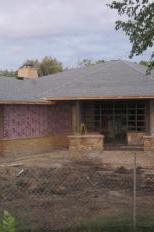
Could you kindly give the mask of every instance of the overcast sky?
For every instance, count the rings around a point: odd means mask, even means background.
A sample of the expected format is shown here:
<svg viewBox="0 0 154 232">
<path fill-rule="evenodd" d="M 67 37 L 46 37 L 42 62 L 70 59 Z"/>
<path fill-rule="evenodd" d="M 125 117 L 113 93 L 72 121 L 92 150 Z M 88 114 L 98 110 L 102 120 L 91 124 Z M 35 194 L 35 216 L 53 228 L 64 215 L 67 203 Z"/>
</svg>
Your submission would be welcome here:
<svg viewBox="0 0 154 232">
<path fill-rule="evenodd" d="M 27 59 L 40 59 L 45 56 L 50 56 L 55 57 L 64 63 L 65 66 L 75 66 L 82 58 L 98 59 L 102 58 L 107 60 L 112 59 L 128 59 L 130 48 L 130 44 L 125 35 L 121 32 L 116 32 L 114 29 L 114 24 L 118 17 L 116 13 L 105 5 L 110 0 L 4 0 L 0 0 L 0 69 L 8 68 L 9 69 L 16 69 Z M 148 56 L 148 51 L 142 56 L 133 59 L 136 60 L 146 59 Z"/>
</svg>

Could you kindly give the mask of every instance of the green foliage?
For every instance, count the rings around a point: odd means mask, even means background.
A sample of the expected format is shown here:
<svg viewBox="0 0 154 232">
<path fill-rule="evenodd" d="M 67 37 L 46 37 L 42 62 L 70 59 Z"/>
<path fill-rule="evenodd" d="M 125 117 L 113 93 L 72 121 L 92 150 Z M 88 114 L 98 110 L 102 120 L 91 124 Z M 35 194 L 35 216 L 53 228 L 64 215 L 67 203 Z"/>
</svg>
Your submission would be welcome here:
<svg viewBox="0 0 154 232">
<path fill-rule="evenodd" d="M 35 60 L 29 59 L 25 61 L 24 64 L 25 65 L 31 65 L 36 68 L 38 69 L 40 64 L 39 60 L 37 59 Z"/>
<path fill-rule="evenodd" d="M 16 232 L 16 221 L 14 217 L 7 211 L 4 211 L 4 213 L 0 226 L 0 232 Z"/>
<path fill-rule="evenodd" d="M 99 59 L 98 61 L 97 59 L 95 63 L 97 64 L 104 63 L 106 61 L 103 59 Z"/>
<path fill-rule="evenodd" d="M 150 74 L 151 70 L 154 69 L 154 60 L 149 61 L 145 61 L 143 60 L 139 62 L 139 64 L 144 66 L 148 68 L 147 69 L 146 73 L 149 74 Z"/>
<path fill-rule="evenodd" d="M 9 77 L 17 77 L 17 71 L 1 70 L 0 71 L 0 76 Z"/>
<path fill-rule="evenodd" d="M 78 65 L 80 66 L 78 67 L 85 67 L 91 65 L 103 63 L 105 62 L 104 59 L 100 59 L 95 61 L 93 61 L 89 59 L 84 59 L 80 61 Z"/>
<path fill-rule="evenodd" d="M 139 64 L 144 66 L 149 67 L 149 63 L 150 62 L 146 61 L 143 60 L 139 62 Z"/>
<path fill-rule="evenodd" d="M 63 71 L 63 67 L 62 63 L 59 62 L 56 58 L 52 58 L 52 57 L 47 56 L 45 57 L 40 61 L 36 59 L 37 60 L 28 60 L 24 62 L 24 65 L 31 65 L 38 69 L 38 74 L 39 76 L 43 76 L 59 72 L 62 72 Z"/>
<path fill-rule="evenodd" d="M 36 68 L 40 77 L 43 76 L 63 71 L 63 66 L 61 62 L 60 62 L 55 58 L 50 57 L 46 56 L 40 61 L 37 59 L 29 59 L 25 61 L 23 65 L 31 65 Z M 9 77 L 17 77 L 17 72 L 19 71 L 15 71 L 1 70 L 0 72 L 0 76 Z"/>
<path fill-rule="evenodd" d="M 133 231 L 140 232 L 153 232 L 154 230 L 154 225 L 153 221 L 144 221 L 144 219 L 143 218 L 139 218 L 138 221 L 138 223 L 136 227 L 136 230 L 134 230 L 131 216 L 124 215 L 120 215 L 114 218 L 106 218 L 106 219 L 101 217 L 97 218 L 94 220 L 88 220 L 81 223 L 81 225 L 66 229 L 57 231 L 58 232 L 129 232 Z"/>
<path fill-rule="evenodd" d="M 61 64 L 57 59 L 51 57 L 45 56 L 47 57 L 44 57 L 40 64 L 40 73 L 42 76 L 45 75 L 51 74 L 53 73 L 62 72 L 63 70 L 62 62 Z"/>
<path fill-rule="evenodd" d="M 124 16 L 125 20 L 120 20 L 116 21 L 116 30 L 122 29 L 126 34 L 129 38 L 130 41 L 132 45 L 132 48 L 130 54 L 130 58 L 131 58 L 135 55 L 139 55 L 141 54 L 149 48 L 152 48 L 154 44 L 154 1 L 148 0 L 115 0 L 110 4 L 107 5 L 112 9 L 117 10 L 117 11 L 120 16 Z M 150 68 L 154 68 L 154 51 L 151 56 L 150 67 Z"/>
<path fill-rule="evenodd" d="M 78 65 L 81 67 L 85 67 L 93 64 L 93 62 L 89 59 L 84 59 L 80 61 Z"/>
</svg>

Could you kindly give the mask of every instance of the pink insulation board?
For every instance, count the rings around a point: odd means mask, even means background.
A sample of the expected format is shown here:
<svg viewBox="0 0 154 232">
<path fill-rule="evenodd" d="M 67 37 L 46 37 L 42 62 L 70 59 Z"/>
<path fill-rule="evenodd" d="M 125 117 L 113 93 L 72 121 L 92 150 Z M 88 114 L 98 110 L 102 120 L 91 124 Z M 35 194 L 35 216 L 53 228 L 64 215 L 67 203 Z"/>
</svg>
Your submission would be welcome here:
<svg viewBox="0 0 154 232">
<path fill-rule="evenodd" d="M 54 106 L 32 105 L 6 105 L 5 107 L 4 105 L 3 120 L 3 137 L 7 139 L 34 137 L 45 136 L 53 134 L 62 134 L 71 132 L 72 124 L 72 120 L 71 107 L 67 105 L 59 106 Z"/>
</svg>

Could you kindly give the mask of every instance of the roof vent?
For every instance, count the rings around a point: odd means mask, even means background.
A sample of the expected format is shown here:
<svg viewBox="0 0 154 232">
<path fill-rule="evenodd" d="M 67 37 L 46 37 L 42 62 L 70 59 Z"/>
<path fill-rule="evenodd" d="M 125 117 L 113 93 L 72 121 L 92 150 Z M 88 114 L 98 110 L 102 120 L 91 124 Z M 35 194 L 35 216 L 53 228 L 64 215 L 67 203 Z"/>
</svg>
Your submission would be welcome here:
<svg viewBox="0 0 154 232">
<path fill-rule="evenodd" d="M 18 70 L 18 79 L 27 79 L 25 78 L 32 79 L 37 79 L 38 77 L 37 69 L 32 65 L 28 64 L 21 66 Z"/>
</svg>

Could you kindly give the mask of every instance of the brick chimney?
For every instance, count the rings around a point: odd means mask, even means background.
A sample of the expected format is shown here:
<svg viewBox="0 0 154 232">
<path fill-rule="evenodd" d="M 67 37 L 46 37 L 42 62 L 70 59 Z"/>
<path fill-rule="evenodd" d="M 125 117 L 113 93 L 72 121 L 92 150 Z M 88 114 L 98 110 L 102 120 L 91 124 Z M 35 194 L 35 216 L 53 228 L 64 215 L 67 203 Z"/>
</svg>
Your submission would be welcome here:
<svg viewBox="0 0 154 232">
<path fill-rule="evenodd" d="M 26 79 L 24 78 L 33 79 L 37 79 L 38 77 L 37 69 L 32 65 L 28 64 L 27 64 L 25 65 L 24 65 L 18 69 L 18 78 L 21 79 Z"/>
</svg>

